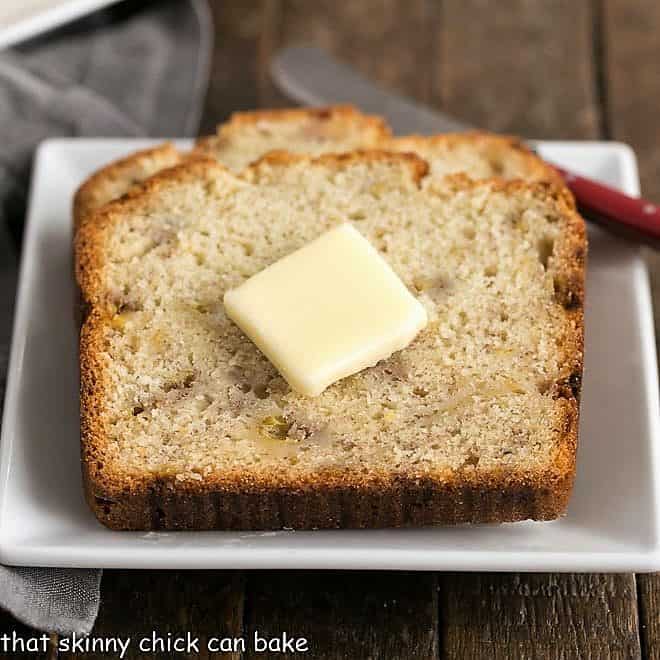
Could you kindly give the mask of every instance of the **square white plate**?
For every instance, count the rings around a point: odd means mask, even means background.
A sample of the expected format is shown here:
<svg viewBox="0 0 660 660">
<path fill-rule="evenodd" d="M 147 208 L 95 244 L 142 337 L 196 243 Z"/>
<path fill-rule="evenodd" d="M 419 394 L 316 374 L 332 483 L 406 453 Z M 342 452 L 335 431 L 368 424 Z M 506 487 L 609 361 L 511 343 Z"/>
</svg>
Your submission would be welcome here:
<svg viewBox="0 0 660 660">
<path fill-rule="evenodd" d="M 91 567 L 158 568 L 294 568 L 535 571 L 648 571 L 660 569 L 659 483 L 660 475 L 658 388 L 653 324 L 647 271 L 636 249 L 591 227 L 586 319 L 586 351 L 577 481 L 567 516 L 555 522 L 399 530 L 288 532 L 112 532 L 99 525 L 84 503 L 79 465 L 77 329 L 73 313 L 75 293 L 71 275 L 71 195 L 85 176 L 103 164 L 149 143 L 135 140 L 57 140 L 44 143 L 37 154 L 24 247 L 1 441 L 0 470 L 0 562 L 8 564 Z M 545 156 L 637 195 L 638 179 L 634 154 L 626 145 L 607 143 L 541 143 Z"/>
<path fill-rule="evenodd" d="M 119 0 L 1 0 L 0 5 L 0 49 L 4 48 L 54 28 L 113 3 Z"/>
</svg>

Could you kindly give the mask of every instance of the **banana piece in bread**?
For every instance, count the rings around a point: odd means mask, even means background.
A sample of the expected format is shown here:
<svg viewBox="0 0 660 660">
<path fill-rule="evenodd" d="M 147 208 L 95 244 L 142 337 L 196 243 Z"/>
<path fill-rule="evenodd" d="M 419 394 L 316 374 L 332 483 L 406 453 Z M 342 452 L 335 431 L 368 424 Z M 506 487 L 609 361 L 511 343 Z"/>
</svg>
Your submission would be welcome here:
<svg viewBox="0 0 660 660">
<path fill-rule="evenodd" d="M 76 237 L 78 279 L 90 309 L 81 336 L 81 416 L 83 469 L 87 501 L 100 521 L 113 529 L 282 529 L 386 527 L 554 519 L 565 511 L 574 476 L 582 363 L 585 229 L 566 190 L 549 182 L 472 180 L 463 175 L 444 177 L 430 186 L 427 162 L 412 154 L 372 151 L 316 157 L 273 152 L 237 176 L 211 158 L 190 161 L 151 177 L 128 196 L 104 206 Z M 223 292 L 344 221 L 351 223 L 374 245 L 428 311 L 429 323 L 409 347 L 376 365 L 332 385 L 317 398 L 295 394 L 269 362 L 223 312 Z"/>
</svg>

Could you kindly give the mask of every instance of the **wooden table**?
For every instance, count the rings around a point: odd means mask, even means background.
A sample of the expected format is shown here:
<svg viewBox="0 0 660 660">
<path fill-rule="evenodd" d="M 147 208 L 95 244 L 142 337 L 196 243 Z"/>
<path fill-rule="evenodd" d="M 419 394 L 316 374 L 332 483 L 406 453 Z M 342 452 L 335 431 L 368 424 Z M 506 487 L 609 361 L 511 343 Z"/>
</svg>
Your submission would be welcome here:
<svg viewBox="0 0 660 660">
<path fill-rule="evenodd" d="M 207 132 L 235 110 L 288 104 L 272 86 L 267 73 L 269 59 L 280 45 L 300 41 L 324 46 L 370 76 L 402 92 L 489 129 L 548 139 L 615 139 L 632 144 L 639 158 L 644 194 L 660 200 L 660 3 L 655 0 L 390 0 L 338 1 L 218 0 L 213 5 L 217 35 L 211 83 L 202 128 Z M 132 635 L 192 631 L 199 636 L 288 633 L 309 638 L 312 652 L 304 657 L 361 659 L 376 658 L 660 658 L 660 577 L 656 575 L 618 575 L 295 572 L 115 571 L 104 572 L 102 605 L 94 635 Z M 657 323 L 660 319 L 660 257 L 650 254 Z M 0 631 L 15 629 L 30 634 L 5 614 Z"/>
</svg>

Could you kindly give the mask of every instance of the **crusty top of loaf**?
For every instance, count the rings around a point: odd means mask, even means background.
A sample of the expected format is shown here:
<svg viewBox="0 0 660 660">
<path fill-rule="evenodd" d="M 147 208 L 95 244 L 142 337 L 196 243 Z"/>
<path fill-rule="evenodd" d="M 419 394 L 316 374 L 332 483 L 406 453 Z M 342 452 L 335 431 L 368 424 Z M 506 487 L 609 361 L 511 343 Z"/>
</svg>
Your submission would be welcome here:
<svg viewBox="0 0 660 660">
<path fill-rule="evenodd" d="M 531 487 L 564 479 L 573 470 L 582 356 L 582 306 L 586 242 L 584 225 L 566 191 L 549 183 L 474 181 L 465 176 L 448 177 L 433 187 L 425 186 L 427 165 L 414 155 L 370 152 L 315 158 L 277 153 L 260 160 L 241 178 L 211 160 L 200 159 L 155 176 L 127 198 L 110 204 L 79 232 L 76 246 L 80 284 L 92 310 L 83 328 L 81 341 L 83 454 L 96 485 L 105 494 L 145 489 L 156 480 L 196 492 L 233 484 L 278 486 L 380 483 L 430 476 L 449 482 L 503 484 L 508 478 Z M 336 224 L 349 221 L 372 242 L 426 308 L 431 322 L 407 349 L 330 387 L 313 400 L 297 395 L 223 312 L 222 293 Z"/>
<path fill-rule="evenodd" d="M 239 172 L 269 151 L 285 149 L 290 152 L 317 155 L 324 153 L 350 151 L 357 148 L 375 148 L 380 141 L 390 137 L 390 131 L 383 118 L 363 114 L 349 104 L 319 108 L 303 108 L 256 111 L 234 113 L 227 122 L 218 126 L 216 135 L 200 139 L 196 146 L 196 152 L 214 157 L 234 171 Z"/>
<path fill-rule="evenodd" d="M 160 171 L 176 164 L 181 161 L 182 157 L 173 144 L 167 142 L 151 148 L 139 151 L 109 164 L 97 171 L 84 182 L 77 191 L 74 197 L 73 207 L 74 229 L 78 228 L 83 218 L 109 202 L 124 195 L 136 184 L 141 182 Z"/>
<path fill-rule="evenodd" d="M 236 113 L 224 124 L 219 125 L 216 135 L 200 139 L 192 153 L 217 159 L 237 172 L 269 151 L 284 149 L 288 151 L 316 155 L 324 153 L 376 148 L 418 153 L 429 162 L 433 179 L 464 171 L 476 179 L 497 176 L 514 179 L 559 181 L 557 173 L 515 138 L 480 132 L 445 134 L 431 137 L 413 136 L 392 138 L 386 123 L 379 117 L 364 115 L 352 106 L 333 106 L 325 108 L 305 108 L 255 111 Z M 83 183 L 74 199 L 74 222 L 77 229 L 83 216 L 88 215 L 108 202 L 125 194 L 136 184 L 185 158 L 170 143 L 134 153 L 103 168 Z"/>
<path fill-rule="evenodd" d="M 302 108 L 254 111 L 234 113 L 227 122 L 218 126 L 216 135 L 199 138 L 191 156 L 211 156 L 238 171 L 269 151 L 284 148 L 294 151 L 317 154 L 329 151 L 343 151 L 361 147 L 373 147 L 381 140 L 389 138 L 391 132 L 382 118 L 365 115 L 350 105 L 338 105 L 324 108 Z M 129 192 L 132 187 L 157 173 L 178 163 L 188 156 L 177 151 L 170 142 L 140 151 L 107 165 L 91 175 L 81 186 L 75 195 L 73 213 L 75 230 L 79 226 L 83 218 L 109 202 Z"/>
<path fill-rule="evenodd" d="M 469 131 L 461 133 L 450 133 L 431 136 L 422 136 L 414 135 L 384 139 L 378 147 L 391 150 L 416 153 L 429 162 L 431 176 L 429 180 L 436 180 L 451 174 L 466 172 L 474 179 L 497 177 L 508 179 L 518 179 L 548 181 L 561 185 L 562 181 L 556 170 L 541 159 L 516 137 L 489 133 L 481 131 Z"/>
</svg>

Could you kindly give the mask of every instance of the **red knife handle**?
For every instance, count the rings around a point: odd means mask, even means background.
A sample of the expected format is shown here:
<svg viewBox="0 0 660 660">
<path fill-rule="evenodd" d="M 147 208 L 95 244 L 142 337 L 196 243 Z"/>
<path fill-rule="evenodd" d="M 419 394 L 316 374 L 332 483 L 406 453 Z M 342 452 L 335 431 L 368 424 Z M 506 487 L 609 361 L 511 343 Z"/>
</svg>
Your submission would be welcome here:
<svg viewBox="0 0 660 660">
<path fill-rule="evenodd" d="M 660 248 L 660 206 L 643 199 L 629 196 L 613 188 L 555 166 L 574 195 L 580 209 L 587 218 L 605 226 L 609 229 L 630 239 L 648 244 L 655 248 Z"/>
</svg>

